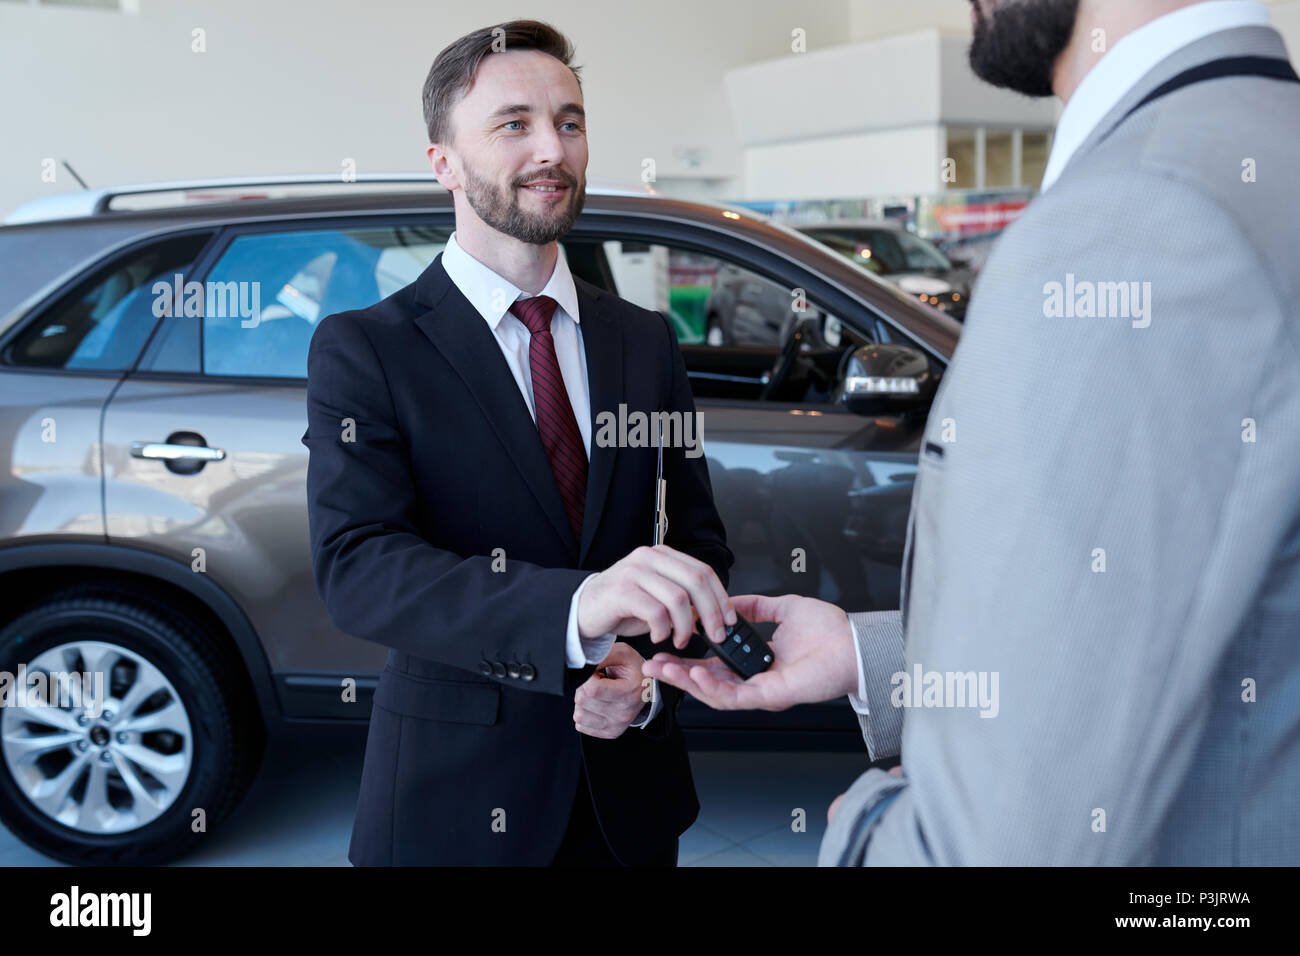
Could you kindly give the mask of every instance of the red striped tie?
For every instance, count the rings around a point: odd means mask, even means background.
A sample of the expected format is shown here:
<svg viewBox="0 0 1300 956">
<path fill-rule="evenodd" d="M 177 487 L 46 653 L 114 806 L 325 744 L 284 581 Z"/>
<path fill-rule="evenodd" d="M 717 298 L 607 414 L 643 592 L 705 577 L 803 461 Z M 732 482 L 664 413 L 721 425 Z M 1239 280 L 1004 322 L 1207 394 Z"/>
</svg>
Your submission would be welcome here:
<svg viewBox="0 0 1300 956">
<path fill-rule="evenodd" d="M 588 469 L 588 463 L 582 437 L 563 381 L 549 324 L 559 303 L 547 295 L 516 300 L 509 309 L 530 331 L 529 359 L 536 423 L 576 540 L 580 543 Z"/>
</svg>

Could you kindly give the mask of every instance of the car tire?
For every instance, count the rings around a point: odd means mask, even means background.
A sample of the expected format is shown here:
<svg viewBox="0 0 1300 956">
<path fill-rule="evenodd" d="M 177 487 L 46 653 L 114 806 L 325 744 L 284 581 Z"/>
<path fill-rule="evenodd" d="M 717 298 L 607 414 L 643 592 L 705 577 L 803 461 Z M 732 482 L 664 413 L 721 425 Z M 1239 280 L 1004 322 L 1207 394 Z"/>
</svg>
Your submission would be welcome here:
<svg viewBox="0 0 1300 956">
<path fill-rule="evenodd" d="M 153 865 L 173 860 L 193 850 L 236 806 L 256 774 L 265 745 L 265 730 L 254 706 L 241 662 L 190 614 L 155 595 L 81 585 L 49 597 L 0 629 L 0 670 L 13 676 L 0 715 L 0 819 L 22 841 L 51 858 L 74 865 Z M 102 673 L 106 704 L 74 707 L 50 707 L 38 696 L 15 697 L 20 664 L 43 672 Z M 194 826 L 201 808 L 204 826 Z"/>
</svg>

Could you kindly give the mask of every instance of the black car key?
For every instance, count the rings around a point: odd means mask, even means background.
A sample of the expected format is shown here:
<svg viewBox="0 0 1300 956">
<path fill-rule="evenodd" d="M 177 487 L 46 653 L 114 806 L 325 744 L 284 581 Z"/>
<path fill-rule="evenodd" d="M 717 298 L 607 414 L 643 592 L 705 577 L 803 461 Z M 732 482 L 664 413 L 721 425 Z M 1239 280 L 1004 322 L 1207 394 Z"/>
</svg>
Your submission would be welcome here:
<svg viewBox="0 0 1300 956">
<path fill-rule="evenodd" d="M 737 624 L 725 627 L 726 639 L 720 643 L 715 643 L 704 634 L 702 621 L 697 621 L 695 634 L 699 641 L 706 645 L 734 672 L 745 680 L 770 668 L 775 659 L 770 647 L 749 622 L 737 614 Z"/>
</svg>

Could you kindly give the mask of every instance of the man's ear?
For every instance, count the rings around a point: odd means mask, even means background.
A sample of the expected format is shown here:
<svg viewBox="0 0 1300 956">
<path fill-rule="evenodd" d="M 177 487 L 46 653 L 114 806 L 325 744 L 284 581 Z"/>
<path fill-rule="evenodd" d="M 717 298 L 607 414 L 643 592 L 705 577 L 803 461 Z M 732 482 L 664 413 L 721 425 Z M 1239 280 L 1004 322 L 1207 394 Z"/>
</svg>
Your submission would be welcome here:
<svg viewBox="0 0 1300 956">
<path fill-rule="evenodd" d="M 430 142 L 425 149 L 432 169 L 439 183 L 446 189 L 450 191 L 460 187 L 459 178 L 451 162 L 449 154 L 442 144 Z"/>
</svg>

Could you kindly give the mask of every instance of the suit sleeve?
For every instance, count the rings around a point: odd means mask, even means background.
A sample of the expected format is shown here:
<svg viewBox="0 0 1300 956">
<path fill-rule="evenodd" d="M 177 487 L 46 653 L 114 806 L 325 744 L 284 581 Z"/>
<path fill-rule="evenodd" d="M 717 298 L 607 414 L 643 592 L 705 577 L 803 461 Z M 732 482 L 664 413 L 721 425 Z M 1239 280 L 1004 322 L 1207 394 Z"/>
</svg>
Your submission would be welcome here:
<svg viewBox="0 0 1300 956">
<path fill-rule="evenodd" d="M 566 665 L 564 639 L 572 595 L 591 572 L 581 570 L 546 568 L 511 559 L 503 572 L 493 570 L 491 556 L 462 556 L 434 546 L 418 532 L 415 520 L 420 508 L 409 464 L 407 437 L 400 430 L 384 371 L 370 339 L 353 312 L 329 315 L 315 330 L 308 353 L 307 428 L 301 440 L 309 450 L 307 485 L 312 566 L 316 586 L 332 622 L 347 634 L 479 674 L 482 660 L 531 666 L 535 679 L 495 678 L 512 687 L 562 695 Z"/>
<path fill-rule="evenodd" d="M 668 529 L 664 543 L 711 566 L 725 588 L 729 583 L 729 572 L 735 558 L 726 544 L 724 527 L 716 506 L 698 429 L 694 448 L 666 447 L 664 453 L 664 475 L 668 488 Z M 665 337 L 663 351 L 667 389 L 664 411 L 681 414 L 683 422 L 689 415 L 692 423 L 699 421 L 683 357 L 669 320 L 660 313 L 656 313 L 662 323 Z M 677 711 L 685 693 L 663 682 L 658 682 L 664 704 L 658 716 L 647 724 L 642 732 L 650 736 L 666 736 L 675 724 Z M 652 645 L 647 635 L 630 642 L 647 660 L 665 647 Z"/>
<path fill-rule="evenodd" d="M 892 677 L 904 669 L 904 630 L 900 610 L 858 613 L 849 615 L 854 636 L 859 665 L 860 688 L 866 695 L 851 695 L 866 711 L 854 707 L 871 760 L 875 761 L 900 754 L 903 722 L 903 709 L 891 705 Z"/>
</svg>

